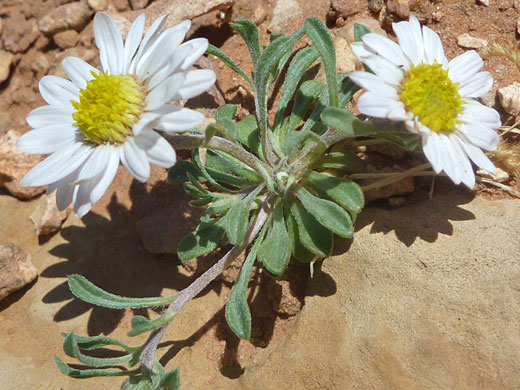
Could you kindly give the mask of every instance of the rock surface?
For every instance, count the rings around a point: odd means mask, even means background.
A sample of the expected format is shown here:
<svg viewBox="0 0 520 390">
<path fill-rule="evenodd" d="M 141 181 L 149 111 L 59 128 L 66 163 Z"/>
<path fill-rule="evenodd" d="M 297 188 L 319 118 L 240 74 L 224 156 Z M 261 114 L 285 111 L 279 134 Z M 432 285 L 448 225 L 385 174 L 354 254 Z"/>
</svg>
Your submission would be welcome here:
<svg viewBox="0 0 520 390">
<path fill-rule="evenodd" d="M 18 150 L 16 146 L 17 140 L 21 137 L 19 133 L 13 130 L 10 130 L 0 138 L 0 189 L 3 185 L 13 196 L 23 199 L 32 199 L 45 191 L 47 187 L 21 187 L 20 181 L 26 173 L 41 161 L 41 157 L 37 155 L 32 155 L 24 153 Z"/>
<path fill-rule="evenodd" d="M 457 44 L 461 47 L 471 49 L 479 49 L 487 46 L 488 45 L 488 41 L 484 39 L 476 37 L 474 37 L 467 33 L 466 33 L 459 35 L 457 38 Z"/>
<path fill-rule="evenodd" d="M 11 243 L 0 245 L 0 300 L 1 300 L 13 292 L 20 289 L 35 279 L 38 275 L 38 271 L 34 266 L 31 260 L 31 255 L 15 245 Z"/>
<path fill-rule="evenodd" d="M 515 81 L 511 84 L 505 87 L 499 88 L 497 92 L 498 97 L 500 102 L 502 106 L 506 112 L 512 115 L 516 115 L 520 114 L 520 83 Z"/>
<path fill-rule="evenodd" d="M 56 190 L 51 194 L 49 194 L 43 198 L 41 202 L 31 215 L 30 218 L 34 225 L 37 235 L 40 236 L 51 234 L 59 230 L 63 221 L 64 221 L 68 214 L 69 210 L 60 211 L 57 207 L 56 202 Z"/>
<path fill-rule="evenodd" d="M 277 0 L 273 10 L 273 14 L 270 22 L 268 26 L 268 31 L 276 33 L 280 33 L 286 22 L 291 19 L 303 13 L 299 3 L 295 0 Z"/>
<path fill-rule="evenodd" d="M 1 83 L 6 80 L 9 76 L 10 72 L 11 64 L 13 60 L 13 54 L 2 50 L 0 50 L 0 83 Z"/>
<path fill-rule="evenodd" d="M 65 4 L 54 9 L 42 18 L 38 23 L 38 27 L 41 32 L 45 34 L 52 35 L 68 29 L 74 29 L 79 30 L 87 24 L 93 12 L 85 2 L 74 2 L 72 3 Z"/>
</svg>

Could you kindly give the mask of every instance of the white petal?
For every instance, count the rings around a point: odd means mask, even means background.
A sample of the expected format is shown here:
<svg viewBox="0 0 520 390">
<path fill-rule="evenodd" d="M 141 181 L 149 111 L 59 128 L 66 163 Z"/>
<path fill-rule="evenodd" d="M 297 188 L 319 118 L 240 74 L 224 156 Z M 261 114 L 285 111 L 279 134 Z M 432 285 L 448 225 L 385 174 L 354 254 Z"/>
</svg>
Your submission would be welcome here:
<svg viewBox="0 0 520 390">
<path fill-rule="evenodd" d="M 448 61 L 445 55 L 442 43 L 440 39 L 439 35 L 426 26 L 422 28 L 423 33 L 424 51 L 426 63 L 432 64 L 436 61 L 444 67 L 442 68 L 447 68 L 448 64 Z"/>
<path fill-rule="evenodd" d="M 480 72 L 467 79 L 462 82 L 458 88 L 459 94 L 463 97 L 479 97 L 483 95 L 488 92 L 491 88 L 493 84 L 493 78 L 489 72 Z"/>
<path fill-rule="evenodd" d="M 472 50 L 460 55 L 450 61 L 448 65 L 449 75 L 450 79 L 455 83 L 459 83 L 463 82 L 469 78 L 474 75 L 481 69 L 483 65 L 483 61 L 476 51 Z"/>
<path fill-rule="evenodd" d="M 53 124 L 47 126 L 41 127 L 23 134 L 18 141 L 17 144 L 18 149 L 26 153 L 33 154 L 50 154 L 68 145 L 72 146 L 76 141 L 76 129 L 69 124 Z"/>
<path fill-rule="evenodd" d="M 465 123 L 473 123 L 478 124 L 485 125 L 492 128 L 497 128 L 501 126 L 500 116 L 497 111 L 478 102 L 471 99 L 471 100 L 466 99 L 466 103 L 462 107 L 462 113 L 457 119 Z"/>
<path fill-rule="evenodd" d="M 146 51 L 149 45 L 153 43 L 157 37 L 157 33 L 163 26 L 166 20 L 167 15 L 162 15 L 154 21 L 148 30 L 140 45 L 136 55 L 132 60 L 129 69 L 129 73 L 135 73 L 135 69 L 136 65 L 144 51 Z"/>
<path fill-rule="evenodd" d="M 493 151 L 497 148 L 499 141 L 499 137 L 497 133 L 491 128 L 484 125 L 476 124 L 466 124 L 462 123 L 457 127 L 464 135 L 470 142 L 482 149 L 489 151 Z"/>
<path fill-rule="evenodd" d="M 133 22 L 124 44 L 124 56 L 122 69 L 122 73 L 128 74 L 131 62 L 141 41 L 142 36 L 144 31 L 145 14 L 141 14 Z"/>
<path fill-rule="evenodd" d="M 136 73 L 141 80 L 145 80 L 153 75 L 168 63 L 168 61 L 173 52 L 178 46 L 178 45 L 184 38 L 186 31 L 173 29 L 169 29 L 160 34 L 160 35 L 154 42 L 143 54 L 137 63 Z"/>
<path fill-rule="evenodd" d="M 91 155 L 83 165 L 83 166 L 79 173 L 75 184 L 80 184 L 85 181 L 93 179 L 103 171 L 108 163 L 109 154 L 112 147 L 109 145 L 100 145 L 95 147 Z"/>
<path fill-rule="evenodd" d="M 433 132 L 429 132 L 428 134 L 423 134 L 422 139 L 422 143 L 423 151 L 426 157 L 431 164 L 435 172 L 438 174 L 443 170 L 444 164 L 442 149 L 443 148 L 442 143 L 437 133 Z"/>
<path fill-rule="evenodd" d="M 199 125 L 204 121 L 205 117 L 202 113 L 188 109 L 184 108 L 176 108 L 173 112 L 163 116 L 159 118 L 156 125 L 156 129 L 168 132 L 185 131 L 193 128 Z"/>
<path fill-rule="evenodd" d="M 363 114 L 375 117 L 382 118 L 387 118 L 388 112 L 403 104 L 395 99 L 383 96 L 378 93 L 369 91 L 360 96 L 357 105 L 358 110 Z"/>
<path fill-rule="evenodd" d="M 475 146 L 466 140 L 464 136 L 458 137 L 459 143 L 470 158 L 477 166 L 493 174 L 496 172 L 496 168 L 486 155 L 483 153 L 481 149 Z"/>
<path fill-rule="evenodd" d="M 71 204 L 73 197 L 74 191 L 76 186 L 73 184 L 79 172 L 80 168 L 78 168 L 57 182 L 52 184 L 57 187 L 56 200 L 57 206 L 60 211 L 64 210 Z"/>
<path fill-rule="evenodd" d="M 170 56 L 167 63 L 160 69 L 151 77 L 147 81 L 147 86 L 149 90 L 151 90 L 161 83 L 168 77 L 174 74 L 178 70 L 183 71 L 179 68 L 185 58 L 191 50 L 190 46 L 181 45 L 174 50 Z"/>
<path fill-rule="evenodd" d="M 459 142 L 459 138 L 454 134 L 450 134 L 449 138 L 454 149 L 458 160 L 460 164 L 461 182 L 471 189 L 475 186 L 475 178 L 472 166 L 468 157 Z"/>
<path fill-rule="evenodd" d="M 366 46 L 370 47 L 370 50 L 383 57 L 394 64 L 400 66 L 409 65 L 409 61 L 405 56 L 401 48 L 398 44 L 391 40 L 378 34 L 373 33 L 369 33 L 364 35 L 362 39 Z"/>
<path fill-rule="evenodd" d="M 123 69 L 124 53 L 122 36 L 112 18 L 107 14 L 103 12 L 97 12 L 94 18 L 94 33 L 97 46 L 100 51 L 100 62 L 104 73 L 108 72 L 115 75 L 121 74 Z"/>
<path fill-rule="evenodd" d="M 416 17 L 412 15 L 407 23 L 406 21 L 391 24 L 398 39 L 400 47 L 405 55 L 412 64 L 417 65 L 424 61 L 424 53 L 423 40 L 420 23 Z"/>
<path fill-rule="evenodd" d="M 91 204 L 95 204 L 102 196 L 106 191 L 113 180 L 117 172 L 119 164 L 119 151 L 117 147 L 109 145 L 109 150 L 107 151 L 108 159 L 105 169 L 102 173 L 102 175 L 97 182 L 93 187 L 90 193 L 90 200 Z"/>
<path fill-rule="evenodd" d="M 44 105 L 46 106 L 41 106 L 33 110 L 27 115 L 26 120 L 31 127 L 36 128 L 42 127 L 48 125 L 59 123 L 65 124 L 66 123 L 71 125 L 75 122 L 72 117 L 72 113 L 76 110 L 70 105 Z"/>
<path fill-rule="evenodd" d="M 362 42 L 354 42 L 350 44 L 350 46 L 355 55 L 362 61 L 366 57 L 376 54 L 375 52 L 371 51 L 371 49 L 366 45 Z"/>
<path fill-rule="evenodd" d="M 380 78 L 384 80 L 391 85 L 398 86 L 401 82 L 403 78 L 404 74 L 402 69 L 382 57 L 375 55 L 370 55 L 362 59 L 362 62 L 366 65 Z"/>
<path fill-rule="evenodd" d="M 143 131 L 138 137 L 135 137 L 136 144 L 145 151 L 150 162 L 158 166 L 165 168 L 169 168 L 175 164 L 176 160 L 176 153 L 169 143 L 155 131 Z"/>
<path fill-rule="evenodd" d="M 462 176 L 462 172 L 463 168 L 459 158 L 456 153 L 456 150 L 451 141 L 446 135 L 440 133 L 439 137 L 442 143 L 442 155 L 445 160 L 443 170 L 452 181 L 456 184 L 460 184 Z"/>
<path fill-rule="evenodd" d="M 21 186 L 40 186 L 55 182 L 61 179 L 79 167 L 89 157 L 93 150 L 93 148 L 79 142 L 69 147 L 65 148 L 54 153 L 36 166 L 30 171 L 26 175 L 21 182 Z"/>
<path fill-rule="evenodd" d="M 185 78 L 185 73 L 177 73 L 167 78 L 164 82 L 163 82 L 151 91 L 149 93 L 146 98 L 146 110 L 151 111 L 156 109 L 162 106 L 172 99 L 183 85 Z"/>
<path fill-rule="evenodd" d="M 148 159 L 144 150 L 140 148 L 135 144 L 135 140 L 132 138 L 128 138 L 124 145 L 119 148 L 121 161 L 123 164 L 134 177 L 141 182 L 145 182 L 149 178 L 150 172 L 150 167 Z"/>
<path fill-rule="evenodd" d="M 205 38 L 195 38 L 197 39 L 192 39 L 180 46 L 186 45 L 191 47 L 189 54 L 185 58 L 181 65 L 181 70 L 187 70 L 194 63 L 204 54 L 207 49 L 208 45 L 208 40 Z"/>
<path fill-rule="evenodd" d="M 173 99 L 178 100 L 182 100 L 189 99 L 193 97 L 197 96 L 206 91 L 215 83 L 216 79 L 216 75 L 213 70 L 205 69 L 200 69 L 196 70 L 189 71 L 184 75 L 186 76 L 183 85 L 173 97 Z"/>
<path fill-rule="evenodd" d="M 144 112 L 140 117 L 138 123 L 133 126 L 132 130 L 133 134 L 137 136 L 138 135 L 144 130 L 145 130 L 149 128 L 153 128 L 154 122 L 161 114 L 160 113 L 152 112 Z"/>
<path fill-rule="evenodd" d="M 354 72 L 349 75 L 350 79 L 355 83 L 366 90 L 380 94 L 383 96 L 392 98 L 397 100 L 398 98 L 396 88 L 387 83 L 383 80 L 375 75 L 371 73 L 362 71 L 357 71 L 359 72 Z"/>
<path fill-rule="evenodd" d="M 98 75 L 99 71 L 81 59 L 76 57 L 68 57 L 63 60 L 62 64 L 65 71 L 73 83 L 80 89 L 84 89 L 87 85 L 87 81 L 94 79 L 92 72 Z"/>
<path fill-rule="evenodd" d="M 92 206 L 90 199 L 90 194 L 95 182 L 91 180 L 78 185 L 80 186 L 75 186 L 73 196 L 73 207 L 74 213 L 77 217 L 81 218 L 89 212 Z"/>
<path fill-rule="evenodd" d="M 39 87 L 40 93 L 46 102 L 51 105 L 71 105 L 70 100 L 79 100 L 79 89 L 71 82 L 60 77 L 49 75 L 42 78 L 39 83 Z"/>
</svg>

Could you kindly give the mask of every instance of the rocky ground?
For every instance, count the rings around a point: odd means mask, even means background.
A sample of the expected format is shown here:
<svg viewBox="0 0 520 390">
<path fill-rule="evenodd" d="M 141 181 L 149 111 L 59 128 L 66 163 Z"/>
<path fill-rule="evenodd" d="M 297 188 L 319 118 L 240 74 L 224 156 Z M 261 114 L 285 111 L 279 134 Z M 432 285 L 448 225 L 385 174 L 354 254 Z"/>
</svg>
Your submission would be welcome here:
<svg viewBox="0 0 520 390">
<path fill-rule="evenodd" d="M 428 199 L 429 183 L 410 180 L 367 196 L 374 201 L 359 217 L 354 242 L 338 242 L 336 254 L 316 269 L 311 280 L 306 267 L 291 266 L 284 278 L 276 281 L 257 271 L 251 284 L 252 342 L 239 341 L 224 323 L 223 306 L 240 267 L 231 267 L 177 318 L 164 339 L 162 361 L 172 368 L 181 367 L 183 388 L 194 389 L 511 389 L 520 388 L 520 310 L 519 223 L 520 215 L 519 145 L 517 128 L 508 127 L 500 151 L 490 156 L 502 170 L 498 177 L 484 178 L 474 194 L 438 179 L 433 200 Z M 516 45 L 520 20 L 520 2 L 509 0 L 456 1 L 452 0 L 322 0 L 313 2 L 300 0 L 87 0 L 0 0 L 0 259 L 0 389 L 84 389 L 117 388 L 122 379 L 97 378 L 79 382 L 61 375 L 54 366 L 54 353 L 62 357 L 60 332 L 125 337 L 133 315 L 147 313 L 98 309 L 74 299 L 66 287 L 66 274 L 79 273 L 113 293 L 130 296 L 154 296 L 183 288 L 217 258 L 218 254 L 180 266 L 175 254 L 179 238 L 195 226 L 201 211 L 191 208 L 181 187 L 167 184 L 165 170 L 153 169 L 150 182 L 141 185 L 122 168 L 107 193 L 83 220 L 56 211 L 53 198 L 42 195 L 45 189 L 23 189 L 18 182 L 41 158 L 17 153 L 15 140 L 28 129 L 25 114 L 44 103 L 38 93 L 38 80 L 46 74 L 65 75 L 60 63 L 66 56 L 76 56 L 98 66 L 97 50 L 93 41 L 92 18 L 96 10 L 107 10 L 125 32 L 138 13 L 146 12 L 148 22 L 167 12 L 169 26 L 189 17 L 194 23 L 188 37 L 206 37 L 248 71 L 253 70 L 245 45 L 226 23 L 235 18 L 249 18 L 259 26 L 260 39 L 267 43 L 269 32 L 293 31 L 309 16 L 319 17 L 330 26 L 338 54 L 338 71 L 347 72 L 359 67 L 349 48 L 354 22 L 365 23 L 375 32 L 392 37 L 391 23 L 414 15 L 441 35 L 449 59 L 471 48 L 490 52 L 494 42 Z M 495 85 L 482 101 L 500 111 L 504 125 L 515 125 L 520 111 L 519 70 L 509 59 L 495 56 L 485 59 L 485 69 L 493 73 Z M 254 108 L 249 87 L 215 58 L 203 58 L 199 65 L 213 68 L 218 74 L 217 86 L 188 104 L 212 116 L 217 106 L 226 102 L 238 104 L 241 117 Z M 414 162 L 413 156 L 388 149 L 364 151 L 374 170 L 402 170 Z M 170 221 L 186 220 L 182 227 Z"/>
</svg>

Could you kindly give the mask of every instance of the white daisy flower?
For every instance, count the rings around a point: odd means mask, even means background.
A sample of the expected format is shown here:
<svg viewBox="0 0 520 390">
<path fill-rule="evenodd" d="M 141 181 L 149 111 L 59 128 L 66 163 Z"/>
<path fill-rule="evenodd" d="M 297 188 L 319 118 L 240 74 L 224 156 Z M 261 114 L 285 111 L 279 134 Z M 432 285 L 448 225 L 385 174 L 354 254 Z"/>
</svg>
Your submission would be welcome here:
<svg viewBox="0 0 520 390">
<path fill-rule="evenodd" d="M 358 108 L 361 113 L 371 116 L 404 122 L 408 130 L 421 136 L 424 153 L 437 174 L 443 170 L 455 184 L 463 183 L 471 189 L 476 182 L 470 160 L 483 169 L 492 173 L 496 168 L 481 150 L 494 151 L 499 143 L 499 138 L 495 130 L 501 125 L 498 112 L 474 100 L 490 90 L 493 82 L 490 72 L 479 72 L 483 65 L 481 57 L 474 51 L 467 52 L 450 61 L 446 59 L 441 41 L 438 35 L 426 26 L 421 27 L 417 17 L 411 16 L 409 21 L 394 23 L 393 28 L 400 44 L 374 33 L 365 34 L 361 41 L 351 45 L 355 54 L 373 72 L 354 72 L 350 76 L 355 83 L 367 90 L 359 99 Z"/>
<path fill-rule="evenodd" d="M 191 25 L 191 21 L 185 21 L 160 33 L 167 15 L 156 19 L 143 38 L 145 16 L 141 15 L 133 22 L 125 43 L 113 19 L 107 13 L 97 13 L 94 18 L 94 34 L 100 53 L 101 72 L 79 58 L 69 57 L 63 61 L 63 67 L 71 81 L 55 76 L 44 76 L 39 83 L 40 93 L 48 105 L 37 108 L 28 114 L 27 121 L 33 129 L 19 139 L 18 148 L 28 154 L 52 154 L 28 173 L 20 183 L 25 186 L 49 185 L 49 193 L 57 189 L 57 206 L 63 211 L 72 201 L 75 214 L 82 218 L 101 197 L 116 174 L 120 161 L 137 180 L 145 182 L 150 176 L 150 163 L 167 169 L 176 163 L 175 149 L 154 129 L 166 132 L 186 131 L 200 124 L 206 118 L 201 113 L 167 103 L 173 100 L 183 100 L 199 95 L 214 84 L 216 77 L 212 70 L 187 70 L 207 50 L 207 39 L 195 39 L 182 43 Z"/>
</svg>

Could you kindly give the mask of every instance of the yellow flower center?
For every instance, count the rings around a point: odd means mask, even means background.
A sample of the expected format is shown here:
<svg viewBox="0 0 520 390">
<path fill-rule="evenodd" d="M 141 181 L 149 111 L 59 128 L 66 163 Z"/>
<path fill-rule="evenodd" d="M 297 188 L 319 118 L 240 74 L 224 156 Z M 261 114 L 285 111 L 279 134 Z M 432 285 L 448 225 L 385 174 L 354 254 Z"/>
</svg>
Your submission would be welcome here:
<svg viewBox="0 0 520 390">
<path fill-rule="evenodd" d="M 79 101 L 70 101 L 76 110 L 72 116 L 76 125 L 88 141 L 98 144 L 111 143 L 123 143 L 128 135 L 132 133 L 132 128 L 138 121 L 145 106 L 145 89 L 134 77 L 127 75 L 93 74 L 94 78 L 87 82 L 87 86 L 80 91 Z"/>
<path fill-rule="evenodd" d="M 441 64 L 436 62 L 430 65 L 423 63 L 416 66 L 412 65 L 409 70 L 405 74 L 401 87 L 400 94 L 400 99 L 404 103 L 407 110 L 412 112 L 419 119 L 421 123 L 437 133 L 452 132 L 458 122 L 457 117 L 462 111 L 463 102 L 457 89 L 459 84 L 452 82 L 448 75 L 448 71 L 442 68 Z"/>
</svg>

